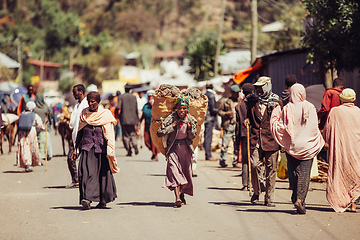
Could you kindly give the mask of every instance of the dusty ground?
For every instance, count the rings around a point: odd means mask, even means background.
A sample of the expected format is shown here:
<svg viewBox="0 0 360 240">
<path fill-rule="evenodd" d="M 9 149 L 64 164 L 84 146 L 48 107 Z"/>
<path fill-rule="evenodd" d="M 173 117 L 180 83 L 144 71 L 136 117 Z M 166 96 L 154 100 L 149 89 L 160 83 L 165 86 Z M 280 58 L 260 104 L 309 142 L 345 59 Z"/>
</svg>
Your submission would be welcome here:
<svg viewBox="0 0 360 240">
<path fill-rule="evenodd" d="M 109 209 L 84 211 L 78 203 L 78 189 L 64 189 L 70 180 L 65 157 L 58 155 L 62 153 L 60 137 L 52 135 L 52 140 L 55 157 L 48 164 L 48 171 L 43 167 L 35 167 L 33 173 L 26 173 L 21 169 L 14 166 L 16 146 L 13 153 L 0 155 L 0 239 L 188 239 L 335 239 L 359 239 L 360 231 L 358 226 L 360 215 L 348 212 L 335 214 L 325 200 L 325 184 L 311 183 L 307 201 L 307 215 L 297 215 L 290 201 L 291 192 L 287 190 L 288 184 L 282 181 L 277 181 L 275 194 L 276 208 L 268 208 L 261 205 L 251 205 L 247 191 L 241 191 L 241 169 L 235 168 L 220 169 L 217 162 L 204 162 L 204 152 L 199 152 L 198 177 L 194 179 L 194 197 L 187 197 L 188 205 L 178 209 L 173 208 L 173 194 L 166 189 L 161 188 L 163 182 L 166 163 L 162 155 L 158 163 L 150 161 L 151 154 L 146 148 L 141 149 L 139 155 L 132 157 L 125 157 L 125 151 L 119 140 L 116 147 L 118 162 L 122 171 L 115 175 L 118 192 L 116 201 L 108 205 Z"/>
</svg>

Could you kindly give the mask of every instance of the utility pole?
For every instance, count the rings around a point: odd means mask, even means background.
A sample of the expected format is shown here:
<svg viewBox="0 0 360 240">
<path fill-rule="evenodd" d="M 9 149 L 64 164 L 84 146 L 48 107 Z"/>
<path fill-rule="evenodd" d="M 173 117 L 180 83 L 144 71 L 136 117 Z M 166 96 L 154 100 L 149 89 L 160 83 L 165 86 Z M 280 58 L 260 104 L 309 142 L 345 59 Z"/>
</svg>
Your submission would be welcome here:
<svg viewBox="0 0 360 240">
<path fill-rule="evenodd" d="M 22 54 L 21 45 L 21 41 L 18 37 L 17 40 L 17 51 L 18 61 L 20 65 L 18 69 L 18 80 L 20 85 L 24 84 L 23 83 L 23 76 L 22 59 Z"/>
<path fill-rule="evenodd" d="M 226 0 L 222 0 L 221 17 L 219 25 L 219 29 L 217 42 L 216 51 L 215 59 L 214 74 L 216 76 L 218 76 L 218 59 L 220 52 L 222 38 L 222 34 L 223 28 L 224 18 L 225 10 Z"/>
<path fill-rule="evenodd" d="M 257 0 L 251 0 L 251 41 L 251 63 L 249 64 L 253 64 L 255 62 L 257 54 L 257 48 L 258 30 L 258 23 L 257 4 Z"/>
<path fill-rule="evenodd" d="M 44 50 L 41 50 L 41 58 L 40 62 L 41 60 L 40 69 L 40 83 L 41 85 L 44 79 Z"/>
</svg>

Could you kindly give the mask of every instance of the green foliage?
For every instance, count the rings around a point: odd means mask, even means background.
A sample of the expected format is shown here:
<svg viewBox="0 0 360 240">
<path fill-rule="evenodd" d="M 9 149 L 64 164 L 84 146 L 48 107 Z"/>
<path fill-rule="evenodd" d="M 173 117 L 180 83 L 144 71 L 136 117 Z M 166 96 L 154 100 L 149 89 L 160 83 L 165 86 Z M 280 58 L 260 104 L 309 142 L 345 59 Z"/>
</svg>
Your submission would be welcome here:
<svg viewBox="0 0 360 240">
<path fill-rule="evenodd" d="M 217 33 L 215 32 L 207 31 L 202 34 L 198 33 L 187 41 L 186 50 L 186 57 L 189 58 L 190 62 L 189 64 L 191 69 L 190 73 L 194 74 L 194 78 L 198 81 L 206 80 L 214 76 L 214 71 L 216 51 L 217 39 Z M 221 46 L 220 55 L 226 52 L 223 42 L 222 41 Z"/>
<path fill-rule="evenodd" d="M 59 85 L 59 89 L 62 93 L 66 93 L 70 91 L 71 91 L 72 87 L 75 85 L 73 79 L 69 78 L 71 77 L 68 77 L 60 79 L 58 83 Z"/>
<path fill-rule="evenodd" d="M 358 44 L 360 41 L 360 3 L 356 0 L 317 0 L 319 1 L 303 0 L 304 4 L 309 12 L 315 19 L 308 27 L 304 41 L 304 46 L 311 48 L 311 55 L 309 55 L 309 59 L 319 65 L 321 71 L 334 68 L 339 71 L 344 70 L 351 71 L 360 66 L 360 48 Z"/>
<path fill-rule="evenodd" d="M 33 65 L 30 64 L 26 62 L 25 63 L 23 66 L 24 70 L 23 68 L 23 84 L 24 86 L 32 84 L 31 83 L 31 77 L 34 76 L 35 72 L 35 70 L 33 66 Z"/>
<path fill-rule="evenodd" d="M 143 40 L 147 41 L 155 39 L 155 33 L 159 26 L 159 23 L 153 15 L 149 12 L 142 8 L 135 9 L 131 9 L 123 13 L 120 13 L 117 17 L 117 29 L 121 31 L 129 36 L 137 42 Z"/>
</svg>

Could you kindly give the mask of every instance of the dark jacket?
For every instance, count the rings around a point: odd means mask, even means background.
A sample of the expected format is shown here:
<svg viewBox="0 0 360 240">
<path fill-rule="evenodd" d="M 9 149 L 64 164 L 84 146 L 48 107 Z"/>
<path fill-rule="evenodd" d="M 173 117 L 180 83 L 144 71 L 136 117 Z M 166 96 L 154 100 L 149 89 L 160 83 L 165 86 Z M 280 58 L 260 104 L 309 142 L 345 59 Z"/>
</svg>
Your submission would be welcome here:
<svg viewBox="0 0 360 240">
<path fill-rule="evenodd" d="M 216 121 L 216 117 L 218 112 L 217 105 L 216 101 L 215 96 L 214 94 L 208 91 L 207 91 L 205 95 L 208 97 L 208 102 L 207 111 L 205 119 L 205 123 L 208 122 L 212 121 L 214 122 Z"/>
<path fill-rule="evenodd" d="M 232 110 L 231 106 L 232 100 L 229 98 L 225 98 L 220 104 L 218 113 L 220 116 L 222 121 L 221 122 L 221 127 L 224 129 L 228 129 L 229 125 L 231 124 L 235 124 L 235 116 L 233 117 L 231 117 L 225 113 Z"/>
<path fill-rule="evenodd" d="M 251 132 L 250 130 L 250 141 L 251 155 L 258 142 L 261 149 L 265 151 L 276 151 L 280 149 L 279 145 L 276 142 L 271 133 L 270 128 L 270 124 L 271 112 L 273 111 L 266 108 L 263 116 L 262 117 L 259 108 L 259 103 L 257 99 L 253 99 L 247 102 L 247 117 L 250 121 Z M 283 103 L 281 99 L 279 99 L 279 105 L 283 108 Z"/>
<path fill-rule="evenodd" d="M 240 142 L 240 139 L 247 136 L 247 133 L 245 125 L 243 123 L 244 121 L 247 117 L 247 106 L 245 102 L 244 101 L 240 103 L 235 107 L 236 117 L 236 126 L 235 131 L 236 143 L 235 141 L 236 146 L 239 146 Z"/>
<path fill-rule="evenodd" d="M 173 129 L 172 124 L 176 118 L 178 122 L 180 120 L 179 119 L 176 112 L 175 112 L 171 114 L 162 122 L 162 123 L 158 131 L 157 132 L 157 136 L 159 137 L 163 137 L 167 135 L 168 135 L 167 140 L 166 155 L 168 155 L 170 151 L 170 150 L 174 143 L 177 135 L 178 133 L 178 126 L 174 127 Z M 187 135 L 186 142 L 191 150 L 194 153 L 194 149 L 192 145 L 193 139 L 196 137 L 197 133 L 196 123 L 197 123 L 196 119 L 191 115 L 188 112 L 187 117 L 188 120 L 192 119 L 193 123 L 190 129 L 188 129 Z"/>
<path fill-rule="evenodd" d="M 139 120 L 137 104 L 137 101 L 135 96 L 129 93 L 125 93 L 125 94 L 120 95 L 118 104 L 117 109 L 121 111 L 119 116 L 121 125 L 134 125 L 138 124 Z"/>
<path fill-rule="evenodd" d="M 87 125 L 79 131 L 77 136 L 76 143 L 76 147 L 79 147 L 81 150 L 90 151 L 93 146 L 95 149 L 95 153 L 106 153 L 107 151 L 107 142 L 103 134 L 102 126 L 97 126 Z"/>
</svg>

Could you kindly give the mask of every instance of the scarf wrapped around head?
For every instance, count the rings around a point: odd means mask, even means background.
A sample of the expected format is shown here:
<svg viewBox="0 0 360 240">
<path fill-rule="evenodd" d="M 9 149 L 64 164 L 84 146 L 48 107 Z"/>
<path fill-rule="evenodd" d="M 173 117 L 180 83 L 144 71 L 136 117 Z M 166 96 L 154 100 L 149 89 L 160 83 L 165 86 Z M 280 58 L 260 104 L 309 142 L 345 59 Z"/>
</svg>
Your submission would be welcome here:
<svg viewBox="0 0 360 240">
<path fill-rule="evenodd" d="M 354 90 L 350 88 L 347 88 L 343 90 L 339 97 L 340 97 L 340 99 L 343 103 L 347 103 L 349 102 L 351 103 L 355 101 L 356 99 L 356 94 Z"/>
<path fill-rule="evenodd" d="M 284 111 L 284 123 L 286 130 L 290 136 L 294 136 L 295 120 L 295 113 L 301 113 L 301 124 L 305 124 L 307 120 L 309 117 L 309 112 L 312 105 L 306 100 L 306 91 L 303 85 L 296 83 L 291 87 L 290 92 L 290 101 L 287 105 L 286 109 Z"/>
<path fill-rule="evenodd" d="M 115 137 L 114 126 L 117 122 L 112 114 L 109 109 L 104 109 L 99 107 L 97 112 L 90 112 L 89 108 L 85 108 L 82 112 L 80 116 L 79 127 L 79 131 L 88 124 L 95 126 L 102 126 L 104 136 L 107 141 L 107 156 L 112 173 L 115 173 L 119 171 L 117 165 L 117 161 L 115 157 Z"/>
<path fill-rule="evenodd" d="M 314 158 L 321 150 L 325 143 L 318 128 L 318 120 L 316 110 L 312 104 L 306 100 L 306 92 L 304 87 L 300 84 L 294 84 L 291 88 L 290 92 L 291 92 L 290 102 L 282 109 L 278 106 L 273 111 L 270 120 L 270 128 L 272 135 L 277 143 L 289 154 L 299 160 L 308 160 Z"/>
<path fill-rule="evenodd" d="M 35 103 L 38 108 L 42 108 L 45 104 L 44 97 L 42 93 L 38 93 L 36 96 L 35 101 Z"/>
<path fill-rule="evenodd" d="M 186 98 L 183 94 L 180 98 L 179 96 L 176 102 L 176 106 L 179 104 L 183 106 L 184 106 L 188 107 L 188 113 L 189 111 L 189 100 L 187 96 Z"/>
<path fill-rule="evenodd" d="M 256 90 L 254 96 L 259 100 L 260 103 L 266 105 L 267 107 L 268 114 L 271 115 L 272 110 L 275 105 L 279 104 L 279 96 L 272 92 L 272 85 L 270 80 L 268 83 L 267 81 L 264 85 L 260 86 L 262 88 L 263 92 L 262 96 L 261 94 L 260 96 Z"/>
</svg>

